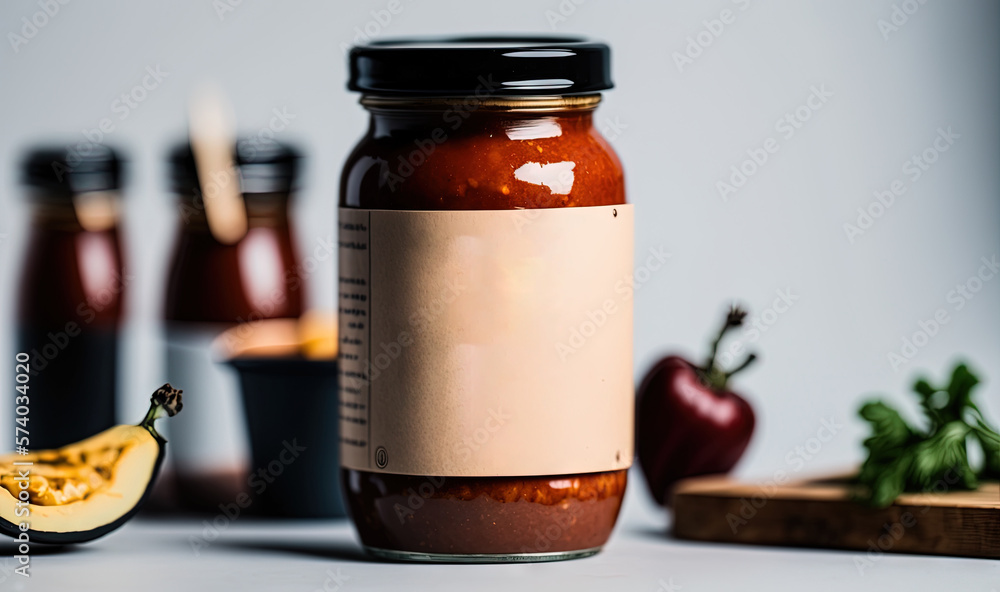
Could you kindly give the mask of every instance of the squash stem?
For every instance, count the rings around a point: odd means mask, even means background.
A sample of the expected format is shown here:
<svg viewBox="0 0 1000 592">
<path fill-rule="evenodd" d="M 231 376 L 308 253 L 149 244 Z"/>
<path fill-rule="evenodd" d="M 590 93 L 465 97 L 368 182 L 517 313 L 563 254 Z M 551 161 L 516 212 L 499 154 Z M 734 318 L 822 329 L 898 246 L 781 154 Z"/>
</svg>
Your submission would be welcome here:
<svg viewBox="0 0 1000 592">
<path fill-rule="evenodd" d="M 174 388 L 168 383 L 160 387 L 152 394 L 150 407 L 142 421 L 138 425 L 148 430 L 156 438 L 162 440 L 162 436 L 156 431 L 154 424 L 155 420 L 165 415 L 170 416 L 176 415 L 183 408 L 182 397 L 182 391 Z"/>
</svg>

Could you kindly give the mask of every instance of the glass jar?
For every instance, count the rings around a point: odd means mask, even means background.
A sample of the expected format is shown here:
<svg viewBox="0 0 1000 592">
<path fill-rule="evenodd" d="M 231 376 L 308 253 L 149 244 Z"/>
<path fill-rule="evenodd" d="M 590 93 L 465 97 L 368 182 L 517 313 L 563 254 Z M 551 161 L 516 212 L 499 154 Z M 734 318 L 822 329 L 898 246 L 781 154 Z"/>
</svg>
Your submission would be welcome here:
<svg viewBox="0 0 1000 592">
<path fill-rule="evenodd" d="M 339 273 L 341 456 L 349 512 L 364 546 L 376 556 L 402 560 L 497 562 L 558 560 L 595 554 L 610 536 L 623 499 L 632 453 L 633 410 L 631 293 L 623 289 L 632 269 L 632 207 L 626 204 L 623 172 L 618 158 L 592 122 L 600 91 L 611 88 L 608 46 L 574 39 L 468 39 L 380 42 L 352 49 L 350 89 L 362 92 L 361 104 L 370 112 L 370 128 L 348 158 L 342 175 L 339 217 Z"/>
<path fill-rule="evenodd" d="M 97 145 L 74 148 L 43 148 L 30 151 L 23 164 L 23 180 L 31 194 L 32 208 L 28 243 L 20 279 L 17 309 L 17 351 L 29 354 L 29 389 L 12 402 L 12 409 L 29 400 L 30 449 L 54 448 L 75 442 L 115 425 L 118 343 L 124 294 L 130 277 L 124 273 L 119 229 L 120 183 L 122 163 L 114 149 Z"/>
<path fill-rule="evenodd" d="M 275 141 L 240 141 L 234 151 L 235 169 L 224 175 L 216 175 L 204 185 L 200 181 L 192 150 L 187 143 L 176 147 L 170 154 L 170 185 L 178 200 L 180 224 L 169 266 L 165 302 L 167 377 L 187 392 L 185 417 L 171 423 L 172 471 L 179 503 L 187 509 L 211 511 L 249 489 L 250 451 L 236 376 L 213 355 L 212 342 L 223 332 L 239 324 L 252 325 L 266 319 L 299 317 L 303 310 L 303 281 L 289 216 L 289 204 L 296 185 L 299 155 L 295 149 Z M 212 184 L 238 183 L 245 207 L 247 232 L 232 243 L 213 234 L 204 203 L 219 189 Z"/>
</svg>

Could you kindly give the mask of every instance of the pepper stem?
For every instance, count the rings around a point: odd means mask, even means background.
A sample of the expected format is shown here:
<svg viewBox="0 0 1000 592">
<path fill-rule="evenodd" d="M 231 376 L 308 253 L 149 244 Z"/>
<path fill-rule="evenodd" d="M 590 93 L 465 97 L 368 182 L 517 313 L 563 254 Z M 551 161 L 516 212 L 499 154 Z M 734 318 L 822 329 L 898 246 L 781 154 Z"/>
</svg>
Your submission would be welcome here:
<svg viewBox="0 0 1000 592">
<path fill-rule="evenodd" d="M 724 322 L 712 344 L 710 354 L 705 365 L 698 369 L 702 382 L 711 389 L 718 391 L 724 390 L 730 377 L 746 368 L 757 358 L 756 354 L 751 353 L 741 364 L 727 373 L 717 366 L 716 360 L 720 343 L 729 331 L 742 325 L 747 314 L 746 310 L 734 305 L 729 310 Z"/>
<path fill-rule="evenodd" d="M 757 359 L 757 355 L 754 353 L 750 353 L 744 361 L 739 365 L 735 368 L 724 374 L 726 380 L 727 380 L 734 375 L 740 372 L 753 363 Z"/>
<path fill-rule="evenodd" d="M 724 322 L 711 346 L 711 352 L 707 362 L 703 368 L 704 371 L 710 373 L 714 369 L 719 345 L 726 334 L 732 329 L 741 326 L 747 313 L 745 310 L 737 306 L 733 305 L 728 312 Z"/>
<path fill-rule="evenodd" d="M 152 435 L 158 439 L 163 439 L 156 430 L 154 424 L 155 420 L 166 415 L 171 417 L 180 412 L 183 406 L 182 399 L 182 391 L 174 388 L 168 382 L 152 393 L 150 407 L 142 421 L 138 425 L 150 431 Z"/>
</svg>

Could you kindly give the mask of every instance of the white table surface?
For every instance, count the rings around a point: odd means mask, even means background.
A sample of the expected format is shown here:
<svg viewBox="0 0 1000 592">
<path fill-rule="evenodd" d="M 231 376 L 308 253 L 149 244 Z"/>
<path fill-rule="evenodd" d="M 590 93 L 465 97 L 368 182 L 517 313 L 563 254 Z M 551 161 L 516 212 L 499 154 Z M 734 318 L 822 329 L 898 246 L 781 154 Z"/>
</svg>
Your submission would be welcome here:
<svg viewBox="0 0 1000 592">
<path fill-rule="evenodd" d="M 808 592 L 831 590 L 1000 592 L 1000 561 L 922 556 L 886 555 L 875 558 L 860 571 L 856 560 L 870 560 L 864 553 L 737 546 L 676 541 L 666 535 L 669 516 L 653 507 L 637 474 L 633 474 L 623 515 L 613 537 L 602 553 L 588 559 L 542 564 L 492 565 L 419 565 L 375 562 L 362 553 L 352 528 L 346 521 L 304 522 L 263 521 L 240 517 L 196 555 L 189 540 L 204 529 L 200 519 L 135 520 L 109 536 L 86 545 L 46 551 L 43 546 L 32 547 L 31 579 L 12 574 L 14 546 L 0 541 L 0 591 L 133 592 L 223 590 L 254 592 L 259 590 L 352 592 L 366 590 L 392 591 L 449 590 L 474 591 L 637 591 L 762 590 Z"/>
</svg>

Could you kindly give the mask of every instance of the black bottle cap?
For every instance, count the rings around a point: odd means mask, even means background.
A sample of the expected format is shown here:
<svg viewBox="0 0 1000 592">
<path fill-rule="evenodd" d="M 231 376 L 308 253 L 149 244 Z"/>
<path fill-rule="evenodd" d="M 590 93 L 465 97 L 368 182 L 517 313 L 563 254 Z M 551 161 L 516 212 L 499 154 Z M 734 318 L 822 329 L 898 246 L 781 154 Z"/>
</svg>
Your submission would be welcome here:
<svg viewBox="0 0 1000 592">
<path fill-rule="evenodd" d="M 350 75 L 348 89 L 369 94 L 390 97 L 440 97 L 477 95 L 514 96 L 556 96 L 599 92 L 613 87 L 610 75 L 610 48 L 605 44 L 574 37 L 464 37 L 445 39 L 402 39 L 378 41 L 352 48 L 349 58 Z"/>
<path fill-rule="evenodd" d="M 100 144 L 89 143 L 85 145 L 36 147 L 28 151 L 22 163 L 22 182 L 28 186 L 43 189 L 52 194 L 69 195 L 83 192 L 116 190 L 120 187 L 124 165 L 123 161 L 114 149 Z"/>
<path fill-rule="evenodd" d="M 236 145 L 235 158 L 240 177 L 241 191 L 246 194 L 263 193 L 286 193 L 295 189 L 297 185 L 301 154 L 297 149 L 287 144 L 271 140 L 250 139 L 239 139 Z M 174 146 L 169 155 L 169 183 L 172 191 L 182 194 L 189 194 L 201 188 L 191 147 L 187 142 Z"/>
</svg>

